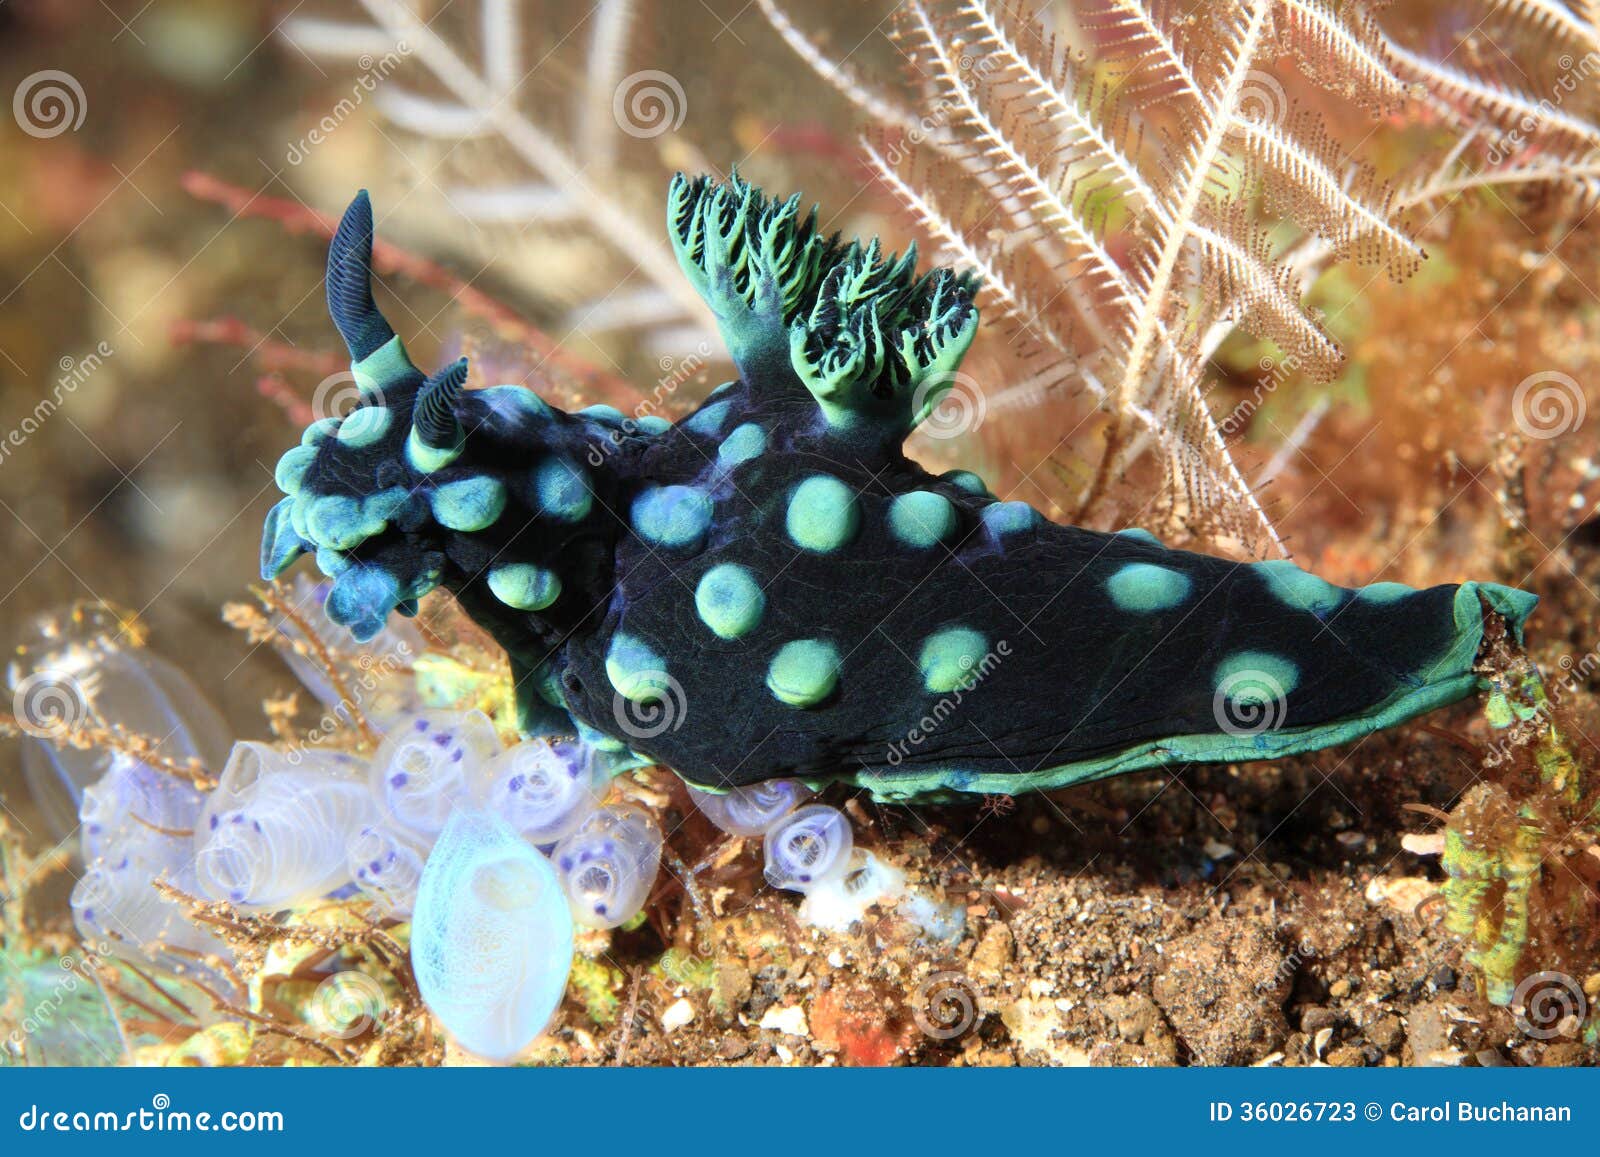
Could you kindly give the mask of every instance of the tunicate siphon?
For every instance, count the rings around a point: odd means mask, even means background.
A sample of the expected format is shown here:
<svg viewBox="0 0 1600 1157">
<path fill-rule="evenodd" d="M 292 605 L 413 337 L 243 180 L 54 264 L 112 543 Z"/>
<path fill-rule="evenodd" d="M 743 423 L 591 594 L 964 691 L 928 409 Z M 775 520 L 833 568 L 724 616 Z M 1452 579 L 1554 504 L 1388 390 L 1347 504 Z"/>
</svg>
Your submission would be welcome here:
<svg viewBox="0 0 1600 1157">
<path fill-rule="evenodd" d="M 490 761 L 487 773 L 490 783 L 487 800 L 488 808 L 506 819 L 520 834 L 536 845 L 551 845 L 566 836 L 598 808 L 608 789 L 610 779 L 593 749 L 579 741 L 534 739 L 513 745 Z"/>
<path fill-rule="evenodd" d="M 765 878 L 774 887 L 807 893 L 822 883 L 844 876 L 849 867 L 853 835 L 848 819 L 839 810 L 824 804 L 811 804 L 794 811 L 767 831 L 764 842 Z"/>
<path fill-rule="evenodd" d="M 852 848 L 845 872 L 830 877 L 809 887 L 800 906 L 799 917 L 802 923 L 841 932 L 862 919 L 871 906 L 897 900 L 905 894 L 905 875 L 903 871 L 880 860 L 870 852 L 860 848 Z"/>
<path fill-rule="evenodd" d="M 697 808 L 719 829 L 735 835 L 749 837 L 762 835 L 782 818 L 814 793 L 797 780 L 777 779 L 753 785 L 733 788 L 722 795 L 690 787 L 689 793 Z"/>
<path fill-rule="evenodd" d="M 384 817 L 423 842 L 430 843 L 444 827 L 454 808 L 475 806 L 487 788 L 487 763 L 501 748 L 492 721 L 480 711 L 427 710 L 402 717 L 384 739 L 370 765 L 370 783 Z"/>
<path fill-rule="evenodd" d="M 634 804 L 609 805 L 593 813 L 557 846 L 553 855 L 575 920 L 588 927 L 602 929 L 618 927 L 641 911 L 657 875 L 663 843 L 660 829 L 649 813 Z"/>
<path fill-rule="evenodd" d="M 385 914 L 399 918 L 407 917 L 412 911 L 424 866 L 423 855 L 389 825 L 377 824 L 364 827 L 351 843 L 349 854 L 349 871 L 362 893 L 374 899 Z"/>
<path fill-rule="evenodd" d="M 466 1051 L 502 1062 L 516 1056 L 544 1030 L 560 1003 L 572 967 L 574 935 L 572 918 L 551 863 L 501 819 L 487 812 L 459 810 L 449 820 L 427 859 L 412 919 L 411 956 L 418 987 L 427 1006 Z"/>
</svg>

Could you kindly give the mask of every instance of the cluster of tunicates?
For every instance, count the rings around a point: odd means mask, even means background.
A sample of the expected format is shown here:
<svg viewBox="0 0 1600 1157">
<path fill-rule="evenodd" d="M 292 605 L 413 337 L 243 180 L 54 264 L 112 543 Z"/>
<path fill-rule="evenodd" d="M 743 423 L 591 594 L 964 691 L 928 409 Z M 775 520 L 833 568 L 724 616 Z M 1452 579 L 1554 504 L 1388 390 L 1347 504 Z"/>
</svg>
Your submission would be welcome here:
<svg viewBox="0 0 1600 1157">
<path fill-rule="evenodd" d="M 801 920 L 840 931 L 862 918 L 869 906 L 904 894 L 904 874 L 856 846 L 848 817 L 829 805 L 804 803 L 814 793 L 799 781 L 779 779 L 717 793 L 691 788 L 689 792 L 698 809 L 719 829 L 741 837 L 763 837 L 764 877 L 773 887 L 802 893 Z"/>
<path fill-rule="evenodd" d="M 370 760 L 343 753 L 281 749 L 254 743 L 237 743 L 215 790 L 206 800 L 193 843 L 201 894 L 246 910 L 270 911 L 303 906 L 328 897 L 366 896 L 385 914 L 410 921 L 412 961 L 427 1006 L 464 1048 L 488 1059 L 509 1060 L 545 1028 L 560 1002 L 573 963 L 574 922 L 597 928 L 614 928 L 638 915 L 656 877 L 663 840 L 651 814 L 636 805 L 604 803 L 610 780 L 601 754 L 580 741 L 533 739 L 503 749 L 491 720 L 481 712 L 428 709 L 399 713 L 382 722 L 382 739 Z"/>
<path fill-rule="evenodd" d="M 131 623 L 101 604 L 79 604 L 39 619 L 18 646 L 6 672 L 12 712 L 27 735 L 22 752 L 23 771 L 39 808 L 64 845 L 77 848 L 83 864 L 70 903 L 79 935 L 93 951 L 160 967 L 177 976 L 197 979 L 216 989 L 229 990 L 231 954 L 222 942 L 189 920 L 181 901 L 157 889 L 161 881 L 190 896 L 199 892 L 189 835 L 199 820 L 205 796 L 191 780 L 171 772 L 192 760 L 213 761 L 228 749 L 225 722 L 181 671 L 145 647 Z M 109 746 L 77 747 L 61 742 L 64 735 L 88 732 L 139 734 L 159 741 L 144 758 Z"/>
</svg>

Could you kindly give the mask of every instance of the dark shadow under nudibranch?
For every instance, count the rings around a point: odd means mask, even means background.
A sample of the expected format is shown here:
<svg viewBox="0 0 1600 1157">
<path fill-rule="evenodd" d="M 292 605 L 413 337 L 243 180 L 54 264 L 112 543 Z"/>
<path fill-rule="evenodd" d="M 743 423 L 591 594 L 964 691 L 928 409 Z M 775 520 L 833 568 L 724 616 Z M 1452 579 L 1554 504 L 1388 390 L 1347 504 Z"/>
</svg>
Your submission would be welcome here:
<svg viewBox="0 0 1600 1157">
<path fill-rule="evenodd" d="M 815 217 L 744 182 L 675 178 L 667 226 L 683 268 L 715 313 L 739 374 L 677 425 L 600 406 L 565 414 L 519 386 L 467 390 L 465 361 L 427 378 L 413 367 L 369 292 L 372 214 L 364 193 L 350 207 L 331 246 L 329 308 L 349 347 L 363 400 L 347 417 L 316 421 L 276 469 L 285 497 L 266 519 L 261 571 L 271 579 L 307 552 L 334 581 L 327 612 L 363 640 L 441 585 L 507 649 L 528 733 L 578 732 L 597 744 L 671 767 L 693 784 L 717 788 L 783 777 L 852 781 L 889 800 L 1051 788 L 1165 763 L 1266 759 L 1341 743 L 1472 694 L 1485 614 L 1502 614 L 1519 637 L 1535 596 L 1496 584 L 1338 588 L 1285 561 L 1240 563 L 1165 547 L 1144 530 L 1103 533 L 1052 523 L 1024 503 L 999 501 L 969 472 L 932 475 L 903 455 L 903 440 L 940 401 L 977 329 L 974 279 L 942 268 L 918 275 L 913 250 L 900 257 L 818 233 Z"/>
</svg>

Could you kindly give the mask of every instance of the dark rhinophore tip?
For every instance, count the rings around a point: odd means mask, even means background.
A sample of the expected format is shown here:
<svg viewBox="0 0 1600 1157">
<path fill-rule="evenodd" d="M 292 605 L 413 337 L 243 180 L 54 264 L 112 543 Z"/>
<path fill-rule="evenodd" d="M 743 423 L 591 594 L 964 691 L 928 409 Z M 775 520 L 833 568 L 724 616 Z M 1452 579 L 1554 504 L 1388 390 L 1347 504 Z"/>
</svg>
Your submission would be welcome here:
<svg viewBox="0 0 1600 1157">
<path fill-rule="evenodd" d="M 447 451 L 458 447 L 462 437 L 462 430 L 455 413 L 455 405 L 463 390 L 468 375 L 468 361 L 464 357 L 426 380 L 417 397 L 413 418 L 413 429 L 417 439 L 422 445 L 434 450 Z"/>
<path fill-rule="evenodd" d="M 361 190 L 349 205 L 331 242 L 326 275 L 326 294 L 331 317 L 349 349 L 353 362 L 367 357 L 394 337 L 394 332 L 378 309 L 371 291 L 371 267 L 374 225 L 370 201 L 366 190 Z"/>
</svg>

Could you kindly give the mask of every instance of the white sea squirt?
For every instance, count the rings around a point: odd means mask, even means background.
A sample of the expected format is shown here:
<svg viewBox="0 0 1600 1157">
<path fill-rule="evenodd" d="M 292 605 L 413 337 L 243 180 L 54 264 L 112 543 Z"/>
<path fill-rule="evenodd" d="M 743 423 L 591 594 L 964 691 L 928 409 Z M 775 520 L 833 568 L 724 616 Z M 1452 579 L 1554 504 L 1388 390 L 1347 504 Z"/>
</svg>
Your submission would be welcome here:
<svg viewBox="0 0 1600 1157">
<path fill-rule="evenodd" d="M 411 954 L 414 973 L 424 1002 L 465 1050 L 494 1061 L 509 1061 L 524 1049 L 545 1029 L 561 1001 L 573 962 L 574 926 L 552 864 L 499 817 L 487 812 L 461 809 L 448 821 L 426 862 L 412 917 Z"/>
<path fill-rule="evenodd" d="M 312 902 L 350 883 L 349 846 L 359 831 L 378 818 L 358 758 L 337 752 L 297 752 L 292 755 L 259 743 L 243 742 L 236 744 L 214 790 L 204 803 L 195 837 L 197 875 L 201 891 L 206 897 L 257 910 L 276 910 Z"/>
<path fill-rule="evenodd" d="M 537 846 L 553 845 L 567 835 L 599 807 L 609 787 L 609 776 L 593 748 L 579 741 L 534 739 L 513 745 L 490 761 L 486 772 L 489 782 L 486 803 L 491 810 L 507 819 L 520 834 Z"/>
<path fill-rule="evenodd" d="M 502 749 L 492 721 L 480 711 L 427 710 L 406 715 L 387 733 L 370 765 L 370 783 L 384 817 L 426 846 L 438 836 L 455 808 L 476 806 L 487 787 L 487 764 Z"/>
<path fill-rule="evenodd" d="M 642 909 L 657 875 L 663 843 L 660 829 L 650 813 L 632 803 L 605 806 L 591 815 L 555 847 L 554 859 L 575 920 L 588 927 L 606 929 L 621 926 Z"/>
<path fill-rule="evenodd" d="M 732 788 L 722 795 L 690 787 L 689 794 L 698 809 L 718 828 L 733 835 L 748 837 L 760 836 L 814 793 L 797 780 L 777 779 L 757 784 Z"/>
</svg>

